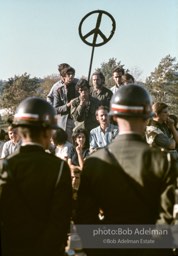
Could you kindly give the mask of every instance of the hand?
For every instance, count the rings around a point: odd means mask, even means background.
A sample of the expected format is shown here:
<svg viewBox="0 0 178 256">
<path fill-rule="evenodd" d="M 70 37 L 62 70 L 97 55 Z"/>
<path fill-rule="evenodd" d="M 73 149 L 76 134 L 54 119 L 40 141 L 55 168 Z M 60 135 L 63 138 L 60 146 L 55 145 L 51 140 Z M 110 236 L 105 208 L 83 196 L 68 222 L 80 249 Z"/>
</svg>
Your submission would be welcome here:
<svg viewBox="0 0 178 256">
<path fill-rule="evenodd" d="M 174 120 L 168 117 L 167 122 L 166 122 L 168 127 L 171 128 L 175 127 L 174 126 Z"/>
<path fill-rule="evenodd" d="M 1 175 L 0 173 L 0 186 L 7 183 L 8 174 L 5 170 Z"/>
<path fill-rule="evenodd" d="M 82 145 L 80 143 L 76 148 L 76 150 L 77 154 L 82 155 Z"/>
<path fill-rule="evenodd" d="M 85 106 L 86 104 L 86 99 L 84 97 L 80 97 L 80 106 Z"/>
<path fill-rule="evenodd" d="M 70 107 L 72 103 L 73 100 L 71 100 L 71 101 L 67 103 L 67 107 Z"/>
</svg>

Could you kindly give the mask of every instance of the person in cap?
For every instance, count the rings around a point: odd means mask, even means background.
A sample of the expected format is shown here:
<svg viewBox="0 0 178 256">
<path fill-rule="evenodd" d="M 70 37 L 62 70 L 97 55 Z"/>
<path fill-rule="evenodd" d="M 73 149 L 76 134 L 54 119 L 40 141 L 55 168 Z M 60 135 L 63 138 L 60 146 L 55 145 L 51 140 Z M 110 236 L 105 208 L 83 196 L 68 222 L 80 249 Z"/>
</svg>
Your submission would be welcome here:
<svg viewBox="0 0 178 256">
<path fill-rule="evenodd" d="M 47 256 L 63 256 L 70 224 L 72 195 L 71 177 L 69 167 L 64 161 L 53 155 L 45 152 L 49 145 L 52 134 L 52 129 L 58 129 L 54 108 L 45 100 L 35 97 L 29 97 L 22 101 L 19 105 L 15 114 L 13 124 L 17 128 L 22 139 L 22 144 L 19 150 L 1 163 L 0 172 L 1 181 L 5 180 L 1 193 L 0 217 L 1 225 L 2 255 L 7 256 L 35 256 L 40 255 Z"/>
<path fill-rule="evenodd" d="M 142 86 L 132 85 L 123 86 L 114 94 L 111 100 L 110 113 L 118 124 L 119 128 L 119 133 L 117 137 L 107 148 L 101 149 L 94 153 L 86 159 L 83 170 L 81 174 L 81 181 L 78 193 L 78 205 L 76 223 L 81 224 L 101 224 L 98 214 L 102 209 L 103 217 L 102 224 L 108 224 L 127 225 L 123 227 L 128 229 L 128 225 L 169 224 L 173 223 L 173 212 L 175 184 L 175 174 L 174 165 L 169 161 L 170 159 L 168 155 L 158 150 L 150 148 L 143 138 L 147 120 L 152 116 L 151 101 L 148 93 Z M 103 249 L 86 249 L 87 255 L 114 255 L 171 255 L 172 251 L 168 249 L 159 250 L 151 249 L 119 249 L 119 245 L 115 245 L 115 249 L 109 245 L 105 244 Z M 81 232 L 81 237 L 85 245 L 85 235 Z M 127 244 L 125 248 L 129 248 L 131 244 Z M 105 238 L 112 239 L 112 235 Z M 129 238 L 129 236 L 125 236 L 125 239 Z"/>
</svg>

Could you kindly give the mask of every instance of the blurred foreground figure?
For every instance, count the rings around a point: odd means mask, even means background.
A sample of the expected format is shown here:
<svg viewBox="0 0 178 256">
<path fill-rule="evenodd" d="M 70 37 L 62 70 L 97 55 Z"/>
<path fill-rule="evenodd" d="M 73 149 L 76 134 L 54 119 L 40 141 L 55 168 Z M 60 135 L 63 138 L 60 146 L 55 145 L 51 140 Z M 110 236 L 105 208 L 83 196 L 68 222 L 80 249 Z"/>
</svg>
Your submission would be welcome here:
<svg viewBox="0 0 178 256">
<path fill-rule="evenodd" d="M 16 112 L 13 125 L 17 127 L 22 139 L 22 144 L 19 150 L 14 154 L 3 161 L 0 170 L 2 181 L 5 176 L 5 183 L 2 188 L 0 214 L 1 222 L 1 234 L 2 256 L 37 256 L 41 255 L 46 256 L 63 256 L 66 244 L 68 231 L 70 222 L 72 193 L 70 171 L 68 166 L 64 161 L 53 155 L 45 152 L 49 145 L 52 134 L 52 130 L 57 128 L 54 108 L 46 101 L 42 99 L 34 97 L 35 98 L 28 98 L 21 102 Z"/>
<path fill-rule="evenodd" d="M 143 138 L 147 119 L 152 116 L 151 103 L 149 95 L 146 90 L 137 85 L 128 85 L 121 88 L 112 96 L 110 114 L 118 124 L 119 128 L 119 134 L 115 140 L 106 148 L 101 149 L 94 153 L 85 161 L 83 170 L 81 174 L 81 182 L 78 193 L 77 223 L 82 224 L 102 224 L 101 227 L 106 224 L 112 224 L 125 225 L 125 228 L 133 224 L 137 225 L 160 224 L 173 224 L 173 214 L 175 183 L 175 170 L 169 159 L 168 155 L 156 149 L 152 149 L 146 143 Z M 162 255 L 172 255 L 171 249 L 133 249 L 86 249 L 87 255 L 108 255 L 112 256 L 119 255 Z M 103 214 L 103 221 L 99 220 L 98 216 L 99 212 Z"/>
</svg>

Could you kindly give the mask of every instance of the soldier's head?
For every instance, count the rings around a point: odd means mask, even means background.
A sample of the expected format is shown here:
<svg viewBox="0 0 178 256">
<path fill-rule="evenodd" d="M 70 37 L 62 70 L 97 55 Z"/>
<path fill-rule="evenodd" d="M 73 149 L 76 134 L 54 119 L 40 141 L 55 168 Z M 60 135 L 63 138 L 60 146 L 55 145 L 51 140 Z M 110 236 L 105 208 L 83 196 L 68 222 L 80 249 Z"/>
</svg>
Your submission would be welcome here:
<svg viewBox="0 0 178 256">
<path fill-rule="evenodd" d="M 46 149 L 49 145 L 52 134 L 52 129 L 56 129 L 58 128 L 57 123 L 56 113 L 54 108 L 45 100 L 41 98 L 35 97 L 29 97 L 22 101 L 17 108 L 16 112 L 14 116 L 13 125 L 13 127 L 18 127 L 18 129 L 21 135 L 23 140 L 25 143 L 31 141 L 41 143 Z"/>
<path fill-rule="evenodd" d="M 151 104 L 151 98 L 148 92 L 142 87 L 138 85 L 135 85 L 131 84 L 129 85 L 120 87 L 116 93 L 113 96 L 111 100 L 110 108 L 110 112 L 109 114 L 114 117 L 114 120 L 118 122 L 119 120 L 119 125 L 125 121 L 127 121 L 125 123 L 133 124 L 132 125 L 132 130 L 134 125 L 138 124 L 138 123 L 146 125 L 146 120 L 152 117 L 153 115 Z M 139 128 L 143 129 L 143 126 Z M 119 129 L 121 131 L 120 126 Z"/>
</svg>

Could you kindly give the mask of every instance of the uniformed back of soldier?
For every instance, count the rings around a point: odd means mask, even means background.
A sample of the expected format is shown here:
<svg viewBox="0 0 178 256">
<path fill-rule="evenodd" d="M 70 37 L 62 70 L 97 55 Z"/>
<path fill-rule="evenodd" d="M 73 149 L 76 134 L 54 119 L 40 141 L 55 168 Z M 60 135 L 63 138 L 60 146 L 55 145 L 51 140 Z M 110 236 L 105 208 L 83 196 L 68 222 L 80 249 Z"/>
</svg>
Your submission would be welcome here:
<svg viewBox="0 0 178 256">
<path fill-rule="evenodd" d="M 116 94 L 112 97 L 110 113 L 118 124 L 119 128 L 119 134 L 113 142 L 106 148 L 99 150 L 88 158 L 85 163 L 81 178 L 81 182 L 78 194 L 78 200 L 77 223 L 82 224 L 97 224 L 101 223 L 97 216 L 101 208 L 104 215 L 103 224 L 136 225 L 172 224 L 174 220 L 173 217 L 173 210 L 175 195 L 175 169 L 168 155 L 158 150 L 151 149 L 146 143 L 143 138 L 147 119 L 152 116 L 151 102 L 150 97 L 146 90 L 137 85 L 128 85 L 120 88 Z M 103 249 L 86 250 L 89 255 L 167 255 L 172 255 L 172 249 L 156 249 L 150 248 L 145 250 L 139 249 L 122 249 Z"/>
<path fill-rule="evenodd" d="M 52 130 L 57 128 L 55 116 L 55 111 L 51 105 L 45 101 L 39 98 L 27 98 L 18 106 L 14 120 L 14 124 L 18 129 L 22 138 L 22 145 L 16 153 L 3 162 L 3 167 L 1 177 L 6 173 L 5 183 L 3 187 L 1 198 L 1 225 L 2 247 L 2 255 L 9 256 L 47 255 L 56 256 L 63 256 L 67 238 L 67 235 L 70 223 L 72 193 L 70 171 L 66 163 L 52 154 L 45 152 L 45 150 L 50 145 L 50 141 L 52 134 Z"/>
</svg>

